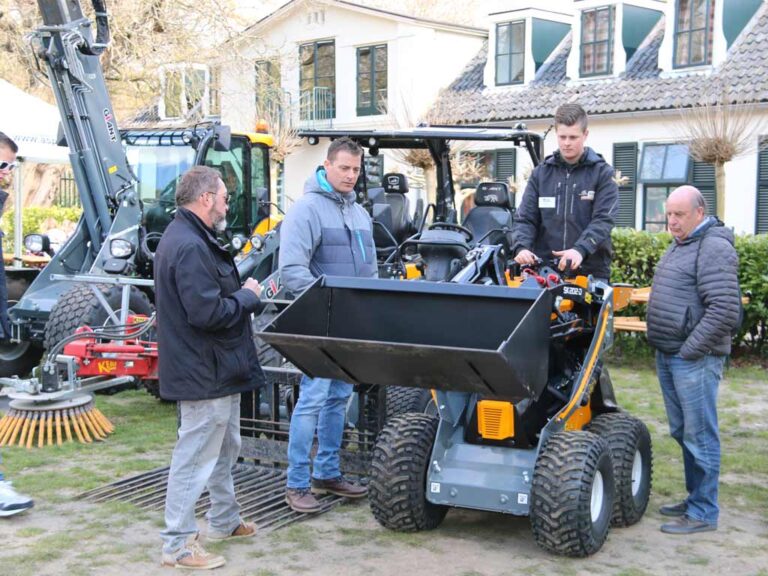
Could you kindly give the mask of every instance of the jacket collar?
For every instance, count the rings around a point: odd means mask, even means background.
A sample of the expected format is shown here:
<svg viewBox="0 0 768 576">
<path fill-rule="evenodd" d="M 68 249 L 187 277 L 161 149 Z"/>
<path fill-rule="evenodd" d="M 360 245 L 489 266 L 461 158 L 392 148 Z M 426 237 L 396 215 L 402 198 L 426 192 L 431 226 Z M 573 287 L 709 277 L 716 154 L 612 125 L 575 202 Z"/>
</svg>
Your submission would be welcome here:
<svg viewBox="0 0 768 576">
<path fill-rule="evenodd" d="M 193 211 L 183 207 L 178 207 L 174 218 L 186 224 L 193 232 L 206 241 L 212 246 L 224 252 L 227 252 L 219 243 L 214 233 L 213 229 L 209 228 Z"/>
<path fill-rule="evenodd" d="M 694 230 L 689 236 L 682 241 L 676 242 L 681 245 L 697 241 L 704 237 L 711 228 L 720 226 L 724 226 L 724 223 L 715 216 L 710 215 L 705 218 Z"/>
<path fill-rule="evenodd" d="M 305 192 L 317 193 L 330 198 L 340 204 L 346 204 L 350 205 L 354 203 L 356 199 L 356 195 L 354 191 L 347 193 L 342 193 L 334 189 L 327 179 L 326 169 L 320 165 L 316 170 L 315 174 L 310 179 L 305 187 Z"/>
<path fill-rule="evenodd" d="M 577 163 L 573 165 L 568 164 L 562 157 L 560 151 L 556 150 L 553 154 L 547 156 L 544 162 L 553 165 L 559 165 L 574 168 L 582 166 L 588 166 L 596 164 L 600 162 L 604 162 L 604 158 L 599 154 L 589 147 L 585 147 L 583 154 Z"/>
</svg>

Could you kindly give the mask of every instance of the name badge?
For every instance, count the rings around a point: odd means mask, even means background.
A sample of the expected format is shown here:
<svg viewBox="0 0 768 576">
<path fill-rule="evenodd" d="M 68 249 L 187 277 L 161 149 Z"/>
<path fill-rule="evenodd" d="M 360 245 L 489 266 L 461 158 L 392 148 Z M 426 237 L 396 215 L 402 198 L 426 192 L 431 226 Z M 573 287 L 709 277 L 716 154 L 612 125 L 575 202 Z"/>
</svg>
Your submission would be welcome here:
<svg viewBox="0 0 768 576">
<path fill-rule="evenodd" d="M 539 197 L 539 205 L 538 203 L 539 208 L 545 208 L 552 209 L 556 208 L 556 197 Z"/>
</svg>

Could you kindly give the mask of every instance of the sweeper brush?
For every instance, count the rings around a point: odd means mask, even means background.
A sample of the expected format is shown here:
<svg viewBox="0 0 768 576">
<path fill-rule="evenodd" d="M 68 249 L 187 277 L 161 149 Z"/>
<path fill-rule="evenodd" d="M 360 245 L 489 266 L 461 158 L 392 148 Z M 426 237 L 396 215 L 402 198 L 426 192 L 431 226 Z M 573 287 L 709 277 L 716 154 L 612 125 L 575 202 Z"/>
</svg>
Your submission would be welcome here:
<svg viewBox="0 0 768 576">
<path fill-rule="evenodd" d="M 72 442 L 76 440 L 82 443 L 90 443 L 104 439 L 114 431 L 114 426 L 95 406 L 91 395 L 83 395 L 78 397 L 51 403 L 37 404 L 28 401 L 14 400 L 10 403 L 10 410 L 0 421 L 0 447 L 15 445 L 28 448 Z"/>
</svg>

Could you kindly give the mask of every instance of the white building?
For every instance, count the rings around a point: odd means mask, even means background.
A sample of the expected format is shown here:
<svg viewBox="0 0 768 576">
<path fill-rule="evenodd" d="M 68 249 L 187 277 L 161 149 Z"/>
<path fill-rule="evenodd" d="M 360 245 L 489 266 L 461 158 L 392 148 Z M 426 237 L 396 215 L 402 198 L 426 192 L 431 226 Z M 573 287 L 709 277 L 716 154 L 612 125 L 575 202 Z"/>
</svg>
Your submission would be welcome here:
<svg viewBox="0 0 768 576">
<path fill-rule="evenodd" d="M 707 99 L 750 104 L 751 151 L 726 164 L 725 222 L 740 232 L 768 233 L 768 152 L 757 145 L 768 132 L 768 6 L 761 0 L 554 0 L 545 4 L 523 0 L 506 0 L 494 3 L 498 9 L 489 15 L 488 42 L 439 97 L 433 111 L 446 122 L 488 125 L 510 125 L 523 120 L 531 130 L 543 132 L 550 127 L 555 108 L 563 102 L 579 102 L 590 114 L 590 134 L 587 144 L 605 156 L 629 181 L 620 185 L 621 212 L 618 225 L 654 230 L 665 228 L 664 203 L 669 192 L 681 183 L 692 183 L 703 191 L 713 212 L 715 208 L 714 166 L 694 161 L 688 155 L 683 117 L 690 114 L 681 110 L 702 104 Z M 507 154 L 507 162 L 494 164 L 493 176 L 498 179 L 524 175 L 527 160 L 508 151 L 496 152 L 491 157 Z M 546 154 L 557 148 L 553 133 L 546 139 Z"/>
<path fill-rule="evenodd" d="M 240 65 L 221 65 L 221 120 L 236 130 L 253 130 L 264 103 L 264 86 L 270 78 L 280 89 L 280 112 L 298 128 L 337 128 L 342 129 L 394 127 L 418 121 L 431 106 L 441 88 L 448 85 L 483 45 L 487 35 L 487 30 L 428 20 L 364 6 L 343 0 L 292 0 L 245 31 L 237 43 Z M 324 147 L 303 146 L 286 157 L 283 188 L 289 199 L 301 195 L 304 181 L 324 159 Z M 388 158 L 371 170 L 372 175 L 397 169 L 396 160 Z"/>
</svg>

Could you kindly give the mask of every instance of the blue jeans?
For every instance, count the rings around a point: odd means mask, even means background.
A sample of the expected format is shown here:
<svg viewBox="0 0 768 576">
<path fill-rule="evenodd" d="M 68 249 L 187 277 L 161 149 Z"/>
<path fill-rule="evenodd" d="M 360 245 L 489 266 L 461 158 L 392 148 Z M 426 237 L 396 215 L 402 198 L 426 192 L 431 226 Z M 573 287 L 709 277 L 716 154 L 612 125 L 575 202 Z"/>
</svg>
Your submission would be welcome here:
<svg viewBox="0 0 768 576">
<path fill-rule="evenodd" d="M 353 385 L 342 381 L 304 376 L 301 380 L 299 398 L 291 417 L 289 434 L 287 484 L 288 488 L 303 489 L 310 487 L 310 457 L 315 431 L 317 429 L 318 449 L 313 464 L 312 477 L 323 480 L 332 479 L 341 476 L 339 456 L 346 415 L 346 406 L 353 389 Z"/>
<path fill-rule="evenodd" d="M 237 460 L 241 448 L 240 427 L 240 393 L 215 399 L 195 401 L 179 401 L 181 420 L 177 442 L 173 452 L 168 482 L 165 511 L 166 528 L 161 533 L 164 553 L 171 554 L 183 548 L 187 540 L 198 532 L 194 506 L 207 485 L 210 498 L 210 510 L 206 516 L 211 530 L 220 533 L 231 533 L 240 523 L 240 509 L 235 496 L 232 468 Z"/>
<path fill-rule="evenodd" d="M 720 465 L 720 443 L 717 414 L 717 403 L 718 387 L 724 367 L 725 357 L 708 355 L 698 360 L 686 360 L 677 355 L 665 354 L 657 351 L 656 359 L 658 376 L 664 399 L 671 435 L 682 447 L 686 489 L 688 493 L 686 515 L 692 519 L 717 524 L 719 512 L 718 501 L 718 485 Z"/>
</svg>

